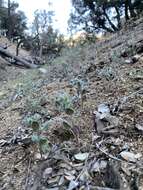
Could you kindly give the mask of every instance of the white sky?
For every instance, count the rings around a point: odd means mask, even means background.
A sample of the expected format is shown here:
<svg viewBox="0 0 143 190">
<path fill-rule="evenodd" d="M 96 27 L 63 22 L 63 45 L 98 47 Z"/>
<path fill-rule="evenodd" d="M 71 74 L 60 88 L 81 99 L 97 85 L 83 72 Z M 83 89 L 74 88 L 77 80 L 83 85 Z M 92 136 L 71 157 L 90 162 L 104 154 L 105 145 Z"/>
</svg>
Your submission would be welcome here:
<svg viewBox="0 0 143 190">
<path fill-rule="evenodd" d="M 55 26 L 56 29 L 59 29 L 60 32 L 66 34 L 67 32 L 67 22 L 69 17 L 71 6 L 71 0 L 51 0 L 52 4 L 53 4 L 52 7 L 55 12 L 55 19 L 57 20 Z M 32 22 L 33 18 L 34 11 L 38 9 L 44 9 L 48 10 L 48 0 L 16 0 L 19 4 L 19 9 L 25 12 L 25 13 L 28 18 L 30 23 Z"/>
</svg>

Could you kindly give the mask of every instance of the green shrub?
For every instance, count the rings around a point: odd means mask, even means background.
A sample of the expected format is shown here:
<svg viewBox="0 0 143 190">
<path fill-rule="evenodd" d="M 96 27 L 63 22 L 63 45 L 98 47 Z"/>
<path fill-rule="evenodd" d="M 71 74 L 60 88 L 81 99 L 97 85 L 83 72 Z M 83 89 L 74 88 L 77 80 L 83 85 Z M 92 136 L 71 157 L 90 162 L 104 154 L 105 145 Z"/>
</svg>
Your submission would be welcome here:
<svg viewBox="0 0 143 190">
<path fill-rule="evenodd" d="M 87 83 L 86 82 L 82 80 L 77 78 L 78 79 L 71 80 L 71 84 L 76 88 L 77 92 L 77 98 L 80 100 L 82 109 L 83 109 L 83 105 L 85 100 L 86 100 L 87 85 Z"/>
<path fill-rule="evenodd" d="M 69 115 L 74 113 L 73 105 L 71 97 L 66 93 L 61 93 L 57 94 L 55 102 L 55 104 L 59 111 L 62 112 L 64 111 L 65 113 L 69 114 Z"/>
<path fill-rule="evenodd" d="M 38 146 L 39 151 L 41 155 L 41 159 L 42 157 L 42 155 L 48 152 L 49 148 L 49 142 L 47 138 L 48 137 L 42 134 L 48 130 L 49 122 L 44 122 L 46 123 L 42 124 L 41 119 L 42 119 L 40 115 L 39 114 L 35 114 L 35 115 L 27 117 L 24 119 L 24 123 L 29 127 L 31 127 L 33 133 L 32 134 L 31 138 L 33 143 L 36 143 Z"/>
</svg>

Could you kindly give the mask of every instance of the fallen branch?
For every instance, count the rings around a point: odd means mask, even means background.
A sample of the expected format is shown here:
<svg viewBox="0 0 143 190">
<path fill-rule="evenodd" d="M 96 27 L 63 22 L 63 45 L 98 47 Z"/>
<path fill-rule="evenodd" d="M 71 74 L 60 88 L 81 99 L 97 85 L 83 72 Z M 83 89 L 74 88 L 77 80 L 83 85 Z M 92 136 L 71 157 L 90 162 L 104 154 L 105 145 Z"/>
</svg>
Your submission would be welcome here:
<svg viewBox="0 0 143 190">
<path fill-rule="evenodd" d="M 125 161 L 113 156 L 102 149 L 98 143 L 96 143 L 96 148 L 102 152 L 103 153 L 110 158 L 120 162 L 127 162 Z M 129 163 L 128 161 L 127 163 Z M 132 163 L 131 162 L 131 164 L 132 164 Z"/>
<path fill-rule="evenodd" d="M 1 55 L 3 59 L 9 58 L 14 61 L 10 62 L 12 61 L 8 61 L 11 63 L 9 64 L 14 64 L 27 67 L 28 68 L 37 68 L 38 66 L 32 63 L 30 63 L 27 61 L 18 56 L 16 56 L 11 53 L 7 50 L 1 47 L 0 48 L 0 55 Z"/>
<path fill-rule="evenodd" d="M 31 165 L 31 158 L 29 158 L 27 171 L 27 175 L 25 183 L 25 190 L 29 189 L 28 188 L 29 177 Z"/>
<path fill-rule="evenodd" d="M 95 145 L 96 145 L 96 148 L 107 156 L 112 159 L 123 163 L 127 163 L 129 165 L 134 165 L 140 168 L 143 168 L 142 163 L 143 165 L 142 161 L 141 163 L 137 162 L 135 163 L 120 159 L 114 156 L 109 153 L 108 153 L 104 150 L 101 148 L 101 144 L 103 143 L 100 143 L 100 146 L 97 142 Z"/>
</svg>

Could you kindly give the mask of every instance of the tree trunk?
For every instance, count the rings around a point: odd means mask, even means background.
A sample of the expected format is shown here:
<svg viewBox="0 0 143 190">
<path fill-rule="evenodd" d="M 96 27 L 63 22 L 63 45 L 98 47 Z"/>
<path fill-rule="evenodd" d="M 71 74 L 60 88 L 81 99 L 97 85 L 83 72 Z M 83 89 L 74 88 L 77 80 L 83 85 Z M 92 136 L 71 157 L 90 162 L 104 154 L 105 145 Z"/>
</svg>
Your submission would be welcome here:
<svg viewBox="0 0 143 190">
<path fill-rule="evenodd" d="M 131 0 L 127 0 L 130 13 L 131 18 L 132 17 L 135 17 L 136 15 L 135 11 L 134 10 L 133 4 L 132 4 Z"/>
<path fill-rule="evenodd" d="M 101 28 L 101 29 L 105 30 L 105 31 L 110 33 L 114 33 L 114 31 L 110 28 L 107 27 L 103 25 Z"/>
<path fill-rule="evenodd" d="M 8 21 L 8 30 L 7 35 L 8 39 L 11 39 L 11 2 L 12 1 L 8 0 L 8 7 L 7 11 Z"/>
<path fill-rule="evenodd" d="M 43 46 L 41 42 L 40 46 L 39 55 L 40 58 L 42 58 L 43 50 Z"/>
<path fill-rule="evenodd" d="M 23 41 L 19 41 L 17 44 L 16 49 L 16 56 L 20 55 L 19 54 L 19 48 L 22 42 Z"/>
<path fill-rule="evenodd" d="M 115 6 L 115 8 L 117 15 L 118 28 L 119 30 L 121 27 L 121 18 L 119 10 L 117 6 Z"/>
<path fill-rule="evenodd" d="M 129 2 L 125 1 L 125 17 L 126 21 L 129 20 L 128 9 L 128 3 Z"/>
<path fill-rule="evenodd" d="M 109 23 L 111 27 L 114 31 L 118 31 L 118 28 L 113 24 L 108 15 L 106 12 L 105 8 L 103 8 L 103 11 L 105 16 Z"/>
</svg>

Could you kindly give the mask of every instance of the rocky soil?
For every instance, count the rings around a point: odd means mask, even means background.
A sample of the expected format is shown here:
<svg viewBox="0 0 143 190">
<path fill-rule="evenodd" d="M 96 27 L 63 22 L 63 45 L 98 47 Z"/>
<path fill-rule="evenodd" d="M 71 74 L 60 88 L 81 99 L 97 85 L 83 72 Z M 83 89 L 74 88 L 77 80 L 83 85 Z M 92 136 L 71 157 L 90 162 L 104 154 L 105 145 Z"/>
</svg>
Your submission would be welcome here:
<svg viewBox="0 0 143 190">
<path fill-rule="evenodd" d="M 0 189 L 5 190 L 91 190 L 143 190 L 143 34 L 143 18 L 133 22 L 121 31 L 111 36 L 107 36 L 92 43 L 83 44 L 68 50 L 64 50 L 61 56 L 56 59 L 49 65 L 41 69 L 35 69 L 31 70 L 8 66 L 0 68 L 0 84 L 1 88 L 0 93 Z M 38 135 L 44 137 L 48 143 L 47 150 L 42 152 L 42 158 L 39 149 L 39 145 L 32 140 L 35 128 L 37 126 L 47 126 Z M 27 118 L 35 119 L 31 126 L 26 123 Z"/>
</svg>

